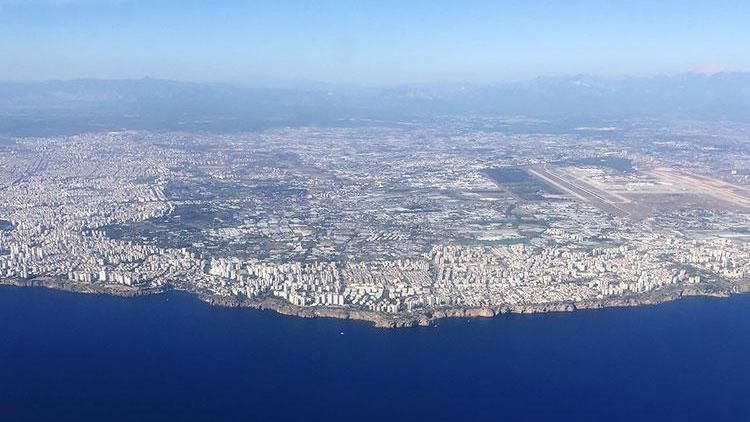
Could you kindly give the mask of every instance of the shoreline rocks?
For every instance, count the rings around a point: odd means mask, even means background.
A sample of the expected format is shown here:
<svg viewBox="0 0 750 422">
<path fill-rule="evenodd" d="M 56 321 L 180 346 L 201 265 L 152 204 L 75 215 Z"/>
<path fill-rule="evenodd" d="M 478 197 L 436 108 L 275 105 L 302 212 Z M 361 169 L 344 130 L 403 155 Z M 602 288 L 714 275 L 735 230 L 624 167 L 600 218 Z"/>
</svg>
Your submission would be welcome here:
<svg viewBox="0 0 750 422">
<path fill-rule="evenodd" d="M 217 296 L 204 293 L 171 288 L 144 288 L 110 284 L 102 285 L 64 281 L 46 277 L 27 280 L 0 280 L 0 284 L 21 287 L 40 287 L 85 294 L 104 294 L 125 297 L 132 297 L 164 293 L 170 290 L 184 291 L 213 306 L 246 308 L 262 310 L 270 310 L 280 314 L 304 318 L 331 318 L 367 321 L 380 328 L 399 328 L 419 326 L 429 326 L 442 319 L 449 318 L 490 318 L 505 314 L 528 314 L 600 309 L 612 307 L 629 307 L 655 305 L 676 300 L 681 298 L 698 296 L 724 298 L 750 292 L 750 282 L 742 283 L 728 287 L 704 286 L 689 286 L 664 290 L 641 296 L 622 297 L 576 302 L 518 305 L 505 305 L 483 308 L 449 308 L 430 310 L 422 313 L 406 314 L 386 314 L 379 312 L 347 308 L 329 307 L 301 307 L 273 298 L 251 300 L 234 297 Z"/>
</svg>

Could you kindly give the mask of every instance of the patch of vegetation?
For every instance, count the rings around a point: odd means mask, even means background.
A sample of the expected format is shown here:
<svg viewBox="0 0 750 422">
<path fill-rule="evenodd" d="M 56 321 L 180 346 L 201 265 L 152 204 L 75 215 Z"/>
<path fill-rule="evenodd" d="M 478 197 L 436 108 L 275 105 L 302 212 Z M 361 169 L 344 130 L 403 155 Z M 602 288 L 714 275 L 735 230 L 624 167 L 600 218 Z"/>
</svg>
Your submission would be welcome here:
<svg viewBox="0 0 750 422">
<path fill-rule="evenodd" d="M 525 169 L 518 167 L 498 167 L 486 169 L 483 172 L 497 184 L 521 199 L 528 201 L 548 200 L 545 195 L 550 194 L 559 194 L 560 192 L 552 186 L 541 182 L 529 174 Z"/>
</svg>

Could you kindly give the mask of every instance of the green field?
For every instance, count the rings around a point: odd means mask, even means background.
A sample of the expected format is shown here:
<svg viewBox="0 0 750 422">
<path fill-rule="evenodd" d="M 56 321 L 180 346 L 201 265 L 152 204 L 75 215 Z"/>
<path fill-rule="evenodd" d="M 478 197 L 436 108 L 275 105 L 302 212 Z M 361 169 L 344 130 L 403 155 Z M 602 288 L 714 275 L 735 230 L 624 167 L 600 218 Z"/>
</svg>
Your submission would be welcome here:
<svg viewBox="0 0 750 422">
<path fill-rule="evenodd" d="M 553 187 L 543 183 L 533 177 L 524 169 L 520 167 L 497 167 L 485 169 L 484 173 L 498 185 L 523 200 L 534 201 L 548 199 L 545 195 L 561 193 Z"/>
</svg>

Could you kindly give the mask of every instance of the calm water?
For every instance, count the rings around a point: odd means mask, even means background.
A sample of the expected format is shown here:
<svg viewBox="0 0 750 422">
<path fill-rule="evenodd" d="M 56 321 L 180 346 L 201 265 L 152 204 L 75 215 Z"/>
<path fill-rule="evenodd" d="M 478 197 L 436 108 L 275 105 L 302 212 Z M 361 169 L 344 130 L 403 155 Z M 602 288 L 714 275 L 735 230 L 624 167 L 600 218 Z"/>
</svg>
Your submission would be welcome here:
<svg viewBox="0 0 750 422">
<path fill-rule="evenodd" d="M 524 420 L 750 420 L 750 295 L 726 299 L 689 299 L 660 306 L 571 313 L 444 321 L 434 328 L 382 330 L 363 323 L 321 319 L 305 320 L 258 311 L 212 308 L 183 293 L 131 299 L 86 296 L 48 290 L 1 287 L 0 296 L 0 420 L 216 420 L 239 419 L 252 421 L 283 420 L 367 421 L 440 420 L 474 421 L 512 418 Z"/>
</svg>

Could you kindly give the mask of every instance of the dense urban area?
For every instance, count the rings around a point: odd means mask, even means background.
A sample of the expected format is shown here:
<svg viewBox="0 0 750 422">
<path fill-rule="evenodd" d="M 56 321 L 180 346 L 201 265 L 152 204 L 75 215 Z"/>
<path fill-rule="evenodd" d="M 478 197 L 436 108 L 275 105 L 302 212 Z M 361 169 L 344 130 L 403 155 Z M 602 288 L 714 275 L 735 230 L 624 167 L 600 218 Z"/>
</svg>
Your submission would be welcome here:
<svg viewBox="0 0 750 422">
<path fill-rule="evenodd" d="M 369 124 L 275 129 L 242 134 L 119 131 L 63 137 L 10 139 L 0 144 L 0 278 L 4 284 L 47 286 L 81 292 L 138 295 L 176 289 L 190 292 L 215 305 L 267 308 L 288 314 L 363 319 L 385 326 L 425 324 L 444 316 L 490 316 L 508 312 L 535 312 L 657 303 L 687 295 L 725 295 L 747 291 L 750 277 L 750 125 L 633 121 L 563 130 L 532 130 L 538 122 L 473 118 L 446 118 L 440 121 L 383 125 Z"/>
</svg>

